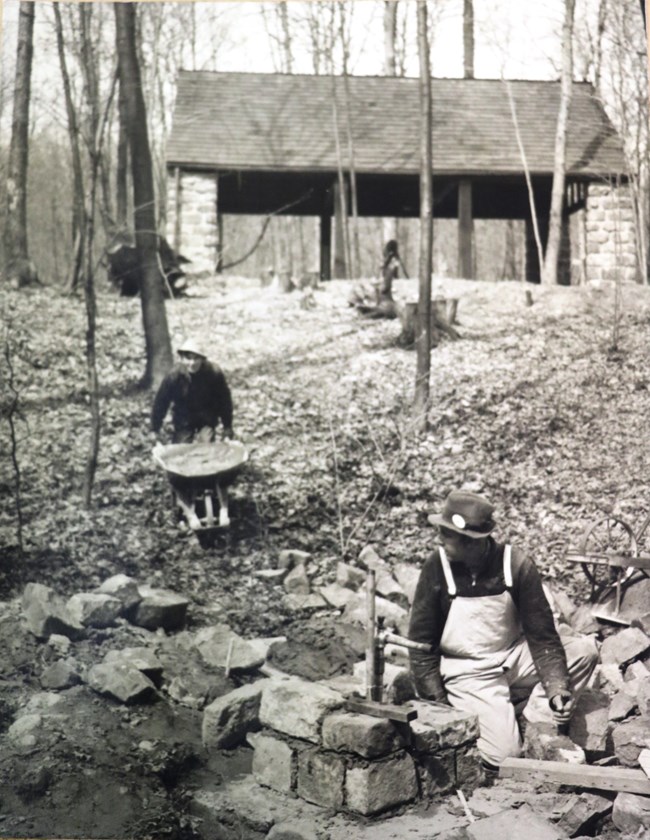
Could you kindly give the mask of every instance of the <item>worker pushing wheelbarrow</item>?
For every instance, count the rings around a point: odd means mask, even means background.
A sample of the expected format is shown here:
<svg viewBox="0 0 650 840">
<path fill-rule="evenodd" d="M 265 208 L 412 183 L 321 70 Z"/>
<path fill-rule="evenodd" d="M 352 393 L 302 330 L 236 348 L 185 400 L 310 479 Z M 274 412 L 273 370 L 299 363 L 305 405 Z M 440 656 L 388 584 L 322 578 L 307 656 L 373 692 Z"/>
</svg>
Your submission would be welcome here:
<svg viewBox="0 0 650 840">
<path fill-rule="evenodd" d="M 178 350 L 179 362 L 163 380 L 155 396 L 151 418 L 151 427 L 156 439 L 153 455 L 155 462 L 165 470 L 172 486 L 176 503 L 192 530 L 205 532 L 229 526 L 229 517 L 227 488 L 249 456 L 243 444 L 232 440 L 233 407 L 231 393 L 223 371 L 208 360 L 204 351 L 194 339 L 187 339 Z M 158 436 L 170 405 L 172 410 L 173 434 L 171 444 L 163 446 Z M 224 440 L 217 440 L 217 427 L 221 423 Z"/>
</svg>

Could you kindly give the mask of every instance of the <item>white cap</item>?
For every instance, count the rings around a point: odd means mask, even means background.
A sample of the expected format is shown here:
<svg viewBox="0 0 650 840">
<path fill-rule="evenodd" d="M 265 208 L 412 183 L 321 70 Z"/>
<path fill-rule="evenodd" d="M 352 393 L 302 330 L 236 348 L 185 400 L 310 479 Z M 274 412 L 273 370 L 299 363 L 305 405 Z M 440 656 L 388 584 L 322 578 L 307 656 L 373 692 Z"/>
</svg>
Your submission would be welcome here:
<svg viewBox="0 0 650 840">
<path fill-rule="evenodd" d="M 202 351 L 204 350 L 199 346 L 197 342 L 190 338 L 185 340 L 182 345 L 178 349 L 177 353 L 191 353 L 195 355 L 199 356 L 203 358 L 207 358 L 206 354 Z"/>
</svg>

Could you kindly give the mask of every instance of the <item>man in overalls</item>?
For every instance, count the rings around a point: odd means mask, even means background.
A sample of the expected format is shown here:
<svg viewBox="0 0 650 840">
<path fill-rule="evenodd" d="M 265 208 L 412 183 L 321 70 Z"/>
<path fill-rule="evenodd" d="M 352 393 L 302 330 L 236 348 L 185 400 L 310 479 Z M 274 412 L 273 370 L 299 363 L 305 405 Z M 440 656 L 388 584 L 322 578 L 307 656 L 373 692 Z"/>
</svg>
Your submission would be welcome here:
<svg viewBox="0 0 650 840">
<path fill-rule="evenodd" d="M 441 514 L 430 516 L 429 521 L 439 527 L 441 547 L 424 564 L 416 589 L 410 620 L 409 638 L 431 645 L 431 653 L 410 650 L 411 668 L 420 697 L 447 704 L 478 717 L 480 733 L 478 747 L 487 768 L 496 768 L 505 758 L 521 754 L 522 741 L 513 703 L 529 696 L 523 713 L 528 722 L 567 725 L 577 698 L 586 685 L 598 660 L 594 640 L 579 635 L 560 639 L 535 563 L 507 545 L 499 544 L 490 535 L 494 529 L 493 506 L 481 495 L 455 490 L 447 498 Z"/>
</svg>

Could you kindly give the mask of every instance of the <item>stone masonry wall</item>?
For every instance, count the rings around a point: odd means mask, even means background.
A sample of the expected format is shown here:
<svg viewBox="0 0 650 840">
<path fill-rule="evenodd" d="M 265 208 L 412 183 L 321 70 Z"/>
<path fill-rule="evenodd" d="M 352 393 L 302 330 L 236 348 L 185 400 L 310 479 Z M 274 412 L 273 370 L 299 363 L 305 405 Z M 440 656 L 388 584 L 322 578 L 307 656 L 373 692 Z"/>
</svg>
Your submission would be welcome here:
<svg viewBox="0 0 650 840">
<path fill-rule="evenodd" d="M 176 181 L 172 173 L 168 183 L 167 240 L 192 262 L 187 268 L 187 274 L 215 273 L 218 233 L 217 220 L 217 176 L 213 173 L 195 173 L 181 172 L 179 181 L 180 201 L 180 241 L 175 244 L 176 214 Z"/>
<path fill-rule="evenodd" d="M 635 245 L 635 227 L 632 200 L 629 188 L 624 186 L 615 189 L 608 186 L 590 184 L 588 190 L 586 213 L 586 280 L 591 281 L 612 281 L 618 279 L 629 282 L 636 282 L 638 278 Z"/>
<path fill-rule="evenodd" d="M 419 716 L 408 724 L 395 723 L 388 719 L 346 711 L 344 695 L 321 683 L 310 683 L 292 677 L 268 680 L 262 692 L 259 717 L 263 730 L 247 735 L 254 750 L 252 772 L 257 783 L 285 794 L 293 794 L 320 807 L 367 816 L 409 803 L 423 796 L 427 797 L 461 788 L 469 792 L 480 782 L 481 772 L 476 743 L 478 728 L 476 719 L 448 707 L 413 701 L 408 704 Z"/>
</svg>

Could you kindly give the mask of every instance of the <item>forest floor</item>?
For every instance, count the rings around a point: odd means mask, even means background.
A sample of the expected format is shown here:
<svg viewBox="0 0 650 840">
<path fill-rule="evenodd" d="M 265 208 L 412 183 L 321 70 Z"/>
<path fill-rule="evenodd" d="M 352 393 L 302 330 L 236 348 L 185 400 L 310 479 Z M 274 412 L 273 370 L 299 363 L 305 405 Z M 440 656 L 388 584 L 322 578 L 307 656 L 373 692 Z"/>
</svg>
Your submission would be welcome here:
<svg viewBox="0 0 650 840">
<path fill-rule="evenodd" d="M 8 685 L 0 701 L 0 732 L 9 725 L 12 709 L 35 688 L 43 645 L 25 635 L 12 642 L 16 604 L 27 582 L 44 583 L 64 596 L 90 590 L 117 572 L 190 598 L 189 629 L 223 621 L 247 638 L 290 632 L 296 616 L 273 587 L 252 572 L 275 567 L 282 549 L 308 550 L 317 563 L 316 584 L 333 581 L 338 560 L 354 563 L 364 545 L 372 544 L 386 562 L 420 563 L 431 550 L 436 535 L 426 519 L 451 489 L 461 486 L 487 494 L 497 506 L 498 536 L 527 550 L 544 573 L 579 603 L 588 596 L 585 576 L 563 559 L 566 548 L 577 544 L 586 525 L 603 513 L 616 513 L 636 527 L 650 511 L 650 289 L 638 287 L 525 287 L 521 284 L 443 280 L 445 294 L 458 298 L 459 341 L 444 341 L 432 351 L 431 400 L 427 432 L 419 432 L 411 411 L 415 373 L 415 352 L 398 346 L 399 322 L 365 320 L 346 304 L 351 283 L 336 280 L 308 293 L 287 294 L 235 277 L 191 287 L 191 296 L 166 304 L 173 344 L 193 335 L 227 374 L 235 402 L 235 435 L 248 446 L 251 458 L 232 489 L 231 530 L 207 550 L 173 520 L 167 479 L 152 461 L 149 417 L 152 395 L 137 386 L 146 364 L 139 301 L 101 291 L 98 301 L 98 362 L 102 418 L 100 454 L 90 510 L 81 503 L 90 424 L 85 358 L 85 312 L 83 302 L 48 289 L 7 291 L 3 306 L 5 371 L 13 371 L 23 547 L 18 548 L 15 477 L 6 418 L 0 432 L 3 465 L 0 486 L 0 665 Z M 0 798 L 0 836 L 118 836 L 122 823 L 89 808 L 75 820 L 69 811 L 107 760 L 99 747 L 107 738 L 115 762 L 120 762 L 120 713 L 97 709 L 84 725 L 97 733 L 97 749 L 84 752 L 84 776 L 71 796 L 50 803 L 39 823 L 29 798 L 42 782 L 32 769 L 20 797 Z M 134 777 L 114 788 L 123 812 L 143 815 Z M 53 744 L 49 772 L 56 776 L 80 761 L 72 752 L 59 757 Z M 397 300 L 414 300 L 418 293 L 414 281 L 396 283 Z M 26 757 L 4 755 L 0 771 L 15 776 Z M 160 792 L 159 813 L 165 815 L 173 806 L 168 786 Z M 139 824 L 138 836 L 173 836 L 169 823 L 167 833 Z M 178 719 L 179 743 L 198 737 L 183 734 L 187 721 Z M 83 650 L 88 663 L 93 659 L 92 639 Z M 525 289 L 532 291 L 533 306 L 526 306 Z M 173 773 L 168 754 L 162 775 Z"/>
</svg>

